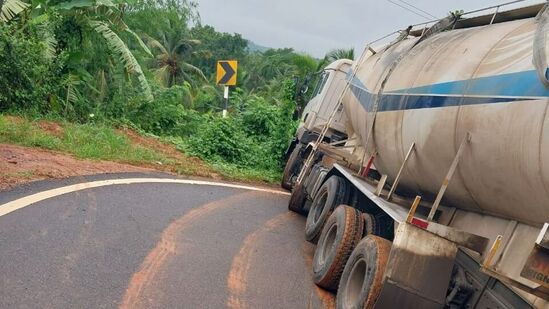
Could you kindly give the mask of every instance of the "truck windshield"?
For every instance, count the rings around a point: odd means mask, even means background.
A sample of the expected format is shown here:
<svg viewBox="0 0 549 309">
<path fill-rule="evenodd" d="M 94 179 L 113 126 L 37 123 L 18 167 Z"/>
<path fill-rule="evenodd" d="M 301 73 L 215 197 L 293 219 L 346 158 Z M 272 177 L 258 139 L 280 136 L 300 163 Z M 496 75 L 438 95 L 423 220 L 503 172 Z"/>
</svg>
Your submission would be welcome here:
<svg viewBox="0 0 549 309">
<path fill-rule="evenodd" d="M 330 75 L 330 72 L 326 71 L 324 71 L 320 77 L 314 92 L 313 93 L 313 97 L 314 97 L 320 94 L 323 90 L 325 86 Z"/>
</svg>

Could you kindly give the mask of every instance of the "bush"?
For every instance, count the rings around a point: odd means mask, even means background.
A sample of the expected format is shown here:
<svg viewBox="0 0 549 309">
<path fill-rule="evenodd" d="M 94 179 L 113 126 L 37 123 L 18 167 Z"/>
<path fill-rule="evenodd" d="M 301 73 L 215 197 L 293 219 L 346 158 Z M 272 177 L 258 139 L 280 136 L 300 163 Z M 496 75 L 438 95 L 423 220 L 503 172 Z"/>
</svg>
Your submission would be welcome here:
<svg viewBox="0 0 549 309">
<path fill-rule="evenodd" d="M 0 22 L 0 89 L 4 89 L 0 93 L 0 110 L 32 108 L 42 111 L 48 111 L 50 99 L 58 92 L 62 85 L 61 72 L 63 65 L 62 57 L 53 59 L 49 57 L 45 51 L 46 47 L 44 42 L 30 29 L 28 34 Z"/>
<path fill-rule="evenodd" d="M 237 96 L 235 104 L 235 110 L 231 113 L 229 118 L 223 119 L 218 115 L 211 115 L 199 126 L 197 131 L 187 140 L 187 151 L 210 162 L 222 165 L 226 163 L 234 164 L 241 168 L 269 171 L 271 173 L 280 173 L 282 155 L 287 146 L 288 141 L 294 133 L 295 123 L 284 109 L 279 106 L 267 103 L 265 99 L 254 96 L 244 99 Z"/>
<path fill-rule="evenodd" d="M 189 151 L 192 155 L 196 155 L 209 161 L 218 161 L 236 164 L 242 166 L 247 166 L 246 153 L 250 151 L 248 138 L 244 133 L 237 120 L 233 118 L 221 118 L 209 115 L 194 134 L 190 136 L 187 142 Z"/>
<path fill-rule="evenodd" d="M 135 124 L 145 131 L 164 136 L 188 136 L 196 131 L 204 120 L 203 116 L 193 109 L 187 108 L 183 105 L 190 105 L 188 95 L 188 89 L 183 86 L 174 86 L 167 89 L 157 89 L 155 92 L 155 100 L 151 102 L 140 100 L 138 105 L 127 111 L 127 117 Z"/>
</svg>

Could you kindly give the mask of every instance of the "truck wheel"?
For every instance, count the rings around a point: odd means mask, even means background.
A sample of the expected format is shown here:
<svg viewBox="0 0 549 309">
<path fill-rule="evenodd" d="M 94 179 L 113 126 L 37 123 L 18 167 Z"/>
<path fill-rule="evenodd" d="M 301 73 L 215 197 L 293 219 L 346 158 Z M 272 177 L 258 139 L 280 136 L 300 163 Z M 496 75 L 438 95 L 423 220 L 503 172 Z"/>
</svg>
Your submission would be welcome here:
<svg viewBox="0 0 549 309">
<path fill-rule="evenodd" d="M 337 207 L 328 219 L 323 229 L 314 255 L 313 264 L 313 278 L 315 283 L 321 287 L 330 290 L 335 291 L 338 286 L 340 278 L 346 263 L 354 248 L 362 238 L 364 227 L 364 223 L 360 211 L 346 205 L 342 205 Z"/>
<path fill-rule="evenodd" d="M 297 177 L 302 165 L 302 159 L 300 155 L 302 147 L 300 143 L 298 146 L 297 144 L 289 157 L 284 170 L 281 185 L 283 189 L 292 190 L 295 182 L 295 177 Z"/>
<path fill-rule="evenodd" d="M 294 188 L 292 192 L 288 206 L 289 210 L 297 213 L 302 215 L 306 215 L 307 214 L 307 210 L 305 208 L 306 203 L 307 199 L 307 195 L 304 184 L 299 184 L 294 187 Z"/>
<path fill-rule="evenodd" d="M 366 213 L 362 213 L 362 217 L 364 221 L 364 235 L 377 235 L 376 232 L 376 225 L 375 218 L 373 215 Z"/>
<path fill-rule="evenodd" d="M 336 176 L 331 176 L 321 187 L 315 196 L 315 197 L 310 208 L 306 223 L 305 232 L 307 240 L 316 244 L 325 223 L 334 208 L 339 205 L 344 204 L 348 201 L 349 195 L 350 187 L 343 178 Z"/>
<path fill-rule="evenodd" d="M 373 235 L 381 237 L 389 240 L 393 238 L 394 232 L 394 225 L 393 220 L 389 217 L 385 215 L 380 215 L 376 216 L 367 213 L 363 213 L 362 217 L 364 221 L 364 235 Z"/>
<path fill-rule="evenodd" d="M 381 291 L 383 277 L 390 252 L 391 242 L 380 237 L 369 235 L 360 241 L 352 253 L 345 267 L 340 281 L 336 301 L 337 309 L 358 308 L 364 308 L 368 309 L 373 307 Z"/>
</svg>

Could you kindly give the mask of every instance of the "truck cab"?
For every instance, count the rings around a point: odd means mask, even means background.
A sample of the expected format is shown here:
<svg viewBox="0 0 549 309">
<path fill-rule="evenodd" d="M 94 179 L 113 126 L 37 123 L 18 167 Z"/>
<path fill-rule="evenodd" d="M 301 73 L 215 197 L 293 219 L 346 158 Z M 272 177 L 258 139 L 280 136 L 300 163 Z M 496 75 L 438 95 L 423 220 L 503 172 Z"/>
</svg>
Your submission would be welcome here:
<svg viewBox="0 0 549 309">
<path fill-rule="evenodd" d="M 340 100 L 346 86 L 346 79 L 353 63 L 353 61 L 346 59 L 340 59 L 330 64 L 320 73 L 320 77 L 316 86 L 312 94 L 312 98 L 303 110 L 301 120 L 295 136 L 286 152 L 285 157 L 287 161 L 282 182 L 282 187 L 290 190 L 293 186 L 294 179 L 299 171 L 309 144 L 316 141 Z M 324 142 L 328 142 L 343 140 L 347 138 L 346 130 L 347 124 L 347 117 L 342 107 L 337 110 L 333 121 L 330 125 L 327 133 L 324 138 Z"/>
<path fill-rule="evenodd" d="M 298 136 L 303 135 L 304 131 L 315 132 L 320 132 L 329 119 L 332 112 L 338 103 L 346 85 L 346 77 L 352 65 L 352 61 L 346 59 L 342 59 L 334 62 L 324 69 L 321 75 L 317 85 L 313 93 L 312 98 L 305 108 L 303 114 L 298 132 Z M 330 139 L 337 139 L 346 135 L 346 116 L 342 109 L 339 109 L 330 127 L 331 134 L 327 134 Z"/>
</svg>

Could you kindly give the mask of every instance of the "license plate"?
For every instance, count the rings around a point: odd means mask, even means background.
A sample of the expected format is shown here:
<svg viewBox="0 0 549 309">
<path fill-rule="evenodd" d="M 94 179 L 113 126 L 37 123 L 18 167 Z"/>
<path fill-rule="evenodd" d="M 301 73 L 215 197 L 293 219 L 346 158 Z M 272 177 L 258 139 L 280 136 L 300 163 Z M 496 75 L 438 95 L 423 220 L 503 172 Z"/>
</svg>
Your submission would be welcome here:
<svg viewBox="0 0 549 309">
<path fill-rule="evenodd" d="M 532 281 L 540 284 L 546 287 L 549 287 L 549 250 L 548 250 L 537 245 L 535 245 L 521 273 L 521 276 Z"/>
</svg>

